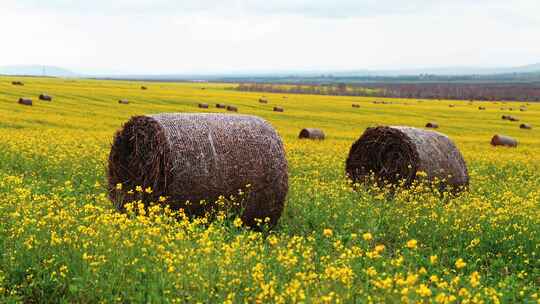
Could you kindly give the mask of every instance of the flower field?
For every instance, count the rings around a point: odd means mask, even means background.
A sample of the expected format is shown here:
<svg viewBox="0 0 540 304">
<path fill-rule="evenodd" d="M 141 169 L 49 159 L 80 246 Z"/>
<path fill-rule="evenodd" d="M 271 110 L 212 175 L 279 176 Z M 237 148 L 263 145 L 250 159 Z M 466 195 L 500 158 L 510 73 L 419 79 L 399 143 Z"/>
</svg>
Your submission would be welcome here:
<svg viewBox="0 0 540 304">
<path fill-rule="evenodd" d="M 374 98 L 274 94 L 234 91 L 234 84 L 132 82 L 0 77 L 0 302 L 13 303 L 377 303 L 540 303 L 540 104 L 418 100 L 412 99 L 383 99 L 393 104 L 373 104 Z M 107 159 L 114 133 L 133 115 L 167 112 L 225 112 L 213 106 L 218 102 L 237 106 L 240 114 L 258 115 L 271 123 L 283 137 L 289 166 L 289 190 L 285 210 L 276 228 L 260 233 L 246 229 L 235 215 L 222 212 L 211 222 L 206 218 L 191 219 L 167 207 L 166 200 L 146 209 L 136 201 L 128 205 L 126 214 L 117 213 L 107 195 Z M 388 190 L 365 186 L 354 191 L 344 173 L 349 148 L 367 127 L 381 124 L 423 127 L 430 120 L 440 124 L 438 131 L 448 135 L 461 151 L 467 163 L 471 180 L 470 190 L 457 197 L 434 193 L 429 186 L 420 184 L 391 196 Z M 520 141 L 517 148 L 493 148 L 489 143 L 495 133 L 509 135 Z M 324 141 L 297 140 L 298 133 L 305 127 L 318 127 L 327 133 Z M 17 105 L 18 97 L 33 98 L 33 106 Z M 519 117 L 519 123 L 500 119 L 503 113 Z M 36 97 L 43 92 L 53 96 L 52 102 L 41 101 Z M 197 109 L 198 102 L 210 103 L 210 109 Z M 533 130 L 519 129 L 522 122 L 531 123 Z M 284 113 L 272 112 L 274 106 L 284 107 Z M 14 79 L 23 81 L 25 86 L 12 86 Z M 130 104 L 119 104 L 118 99 L 128 99 Z M 257 102 L 264 95 L 269 104 Z M 134 192 L 152 191 L 140 188 Z"/>
</svg>

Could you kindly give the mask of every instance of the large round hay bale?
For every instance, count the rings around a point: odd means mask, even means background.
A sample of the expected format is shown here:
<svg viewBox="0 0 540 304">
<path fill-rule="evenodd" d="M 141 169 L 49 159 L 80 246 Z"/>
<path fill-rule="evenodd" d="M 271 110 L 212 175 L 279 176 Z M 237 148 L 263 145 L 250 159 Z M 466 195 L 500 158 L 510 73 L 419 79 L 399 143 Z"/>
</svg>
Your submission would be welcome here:
<svg viewBox="0 0 540 304">
<path fill-rule="evenodd" d="M 437 132 L 402 126 L 381 126 L 367 129 L 363 134 L 351 147 L 346 164 L 346 171 L 349 177 L 355 182 L 366 182 L 373 173 L 379 184 L 389 183 L 394 185 L 403 181 L 405 186 L 409 186 L 420 176 L 419 172 L 424 172 L 428 181 L 439 180 L 441 189 L 458 190 L 469 185 L 469 177 L 466 164 L 460 152 L 453 142 L 445 135 Z"/>
<path fill-rule="evenodd" d="M 260 98 L 259 101 L 259 103 L 266 104 L 268 103 L 268 100 L 264 98 Z"/>
<path fill-rule="evenodd" d="M 236 112 L 238 112 L 238 108 L 235 106 L 230 106 L 230 105 L 226 107 L 227 111 Z"/>
<path fill-rule="evenodd" d="M 427 128 L 432 128 L 436 129 L 440 127 L 439 126 L 436 122 L 429 122 L 424 126 Z"/>
<path fill-rule="evenodd" d="M 243 115 L 166 113 L 162 114 L 132 117 L 116 134 L 109 157 L 108 182 L 110 198 L 121 211 L 124 204 L 135 198 L 126 191 L 139 186 L 152 188 L 152 194 L 145 193 L 142 199 L 144 203 L 157 202 L 160 196 L 168 197 L 167 202 L 175 209 L 183 208 L 189 216 L 199 216 L 220 207 L 213 203 L 222 195 L 226 197 L 239 194 L 239 189 L 244 189 L 245 194 L 239 205 L 225 206 L 242 212 L 241 218 L 247 225 L 256 226 L 256 219 L 269 218 L 272 225 L 276 223 L 281 215 L 288 189 L 288 167 L 282 142 L 274 128 L 261 118 Z M 122 191 L 114 190 L 118 183 L 122 183 Z"/>
<path fill-rule="evenodd" d="M 451 108 L 454 108 L 456 106 L 453 104 L 449 104 L 450 109 Z"/>
<path fill-rule="evenodd" d="M 305 128 L 303 129 L 302 129 L 299 135 L 299 139 L 308 139 L 323 140 L 325 139 L 325 135 L 323 131 L 319 129 L 313 128 Z"/>
<path fill-rule="evenodd" d="M 284 112 L 284 108 L 283 107 L 279 107 L 277 106 L 273 108 L 273 111 L 278 112 Z"/>
<path fill-rule="evenodd" d="M 129 104 L 129 101 L 126 99 L 121 99 L 117 101 L 119 102 L 117 103 L 122 104 Z"/>
<path fill-rule="evenodd" d="M 45 101 L 52 101 L 52 97 L 46 94 L 40 94 L 39 97 L 40 100 Z"/>
<path fill-rule="evenodd" d="M 528 130 L 532 129 L 532 126 L 530 124 L 522 123 L 520 126 L 521 129 L 530 129 Z"/>
<path fill-rule="evenodd" d="M 222 109 L 226 109 L 226 105 L 225 104 L 217 103 L 216 106 L 216 108 Z"/>
<path fill-rule="evenodd" d="M 22 105 L 32 106 L 32 100 L 28 98 L 19 98 L 18 103 Z"/>
<path fill-rule="evenodd" d="M 493 136 L 491 140 L 491 145 L 496 146 L 502 146 L 513 147 L 517 147 L 518 143 L 514 138 L 508 136 L 497 134 Z"/>
<path fill-rule="evenodd" d="M 209 107 L 209 105 L 205 103 L 199 103 L 198 106 L 199 108 L 208 109 Z"/>
</svg>

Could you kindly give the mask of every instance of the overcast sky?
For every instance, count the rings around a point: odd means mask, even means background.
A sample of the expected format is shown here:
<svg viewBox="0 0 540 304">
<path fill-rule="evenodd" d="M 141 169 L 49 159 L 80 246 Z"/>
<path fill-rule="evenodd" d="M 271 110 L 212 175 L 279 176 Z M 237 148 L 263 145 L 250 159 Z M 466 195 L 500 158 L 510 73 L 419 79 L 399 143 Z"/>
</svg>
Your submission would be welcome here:
<svg viewBox="0 0 540 304">
<path fill-rule="evenodd" d="M 540 62 L 540 0 L 250 0 L 0 0 L 0 65 L 33 64 L 61 66 L 78 72 L 105 73 L 194 73 L 254 71 L 385 69 L 461 66 L 488 67 L 517 66 Z"/>
</svg>

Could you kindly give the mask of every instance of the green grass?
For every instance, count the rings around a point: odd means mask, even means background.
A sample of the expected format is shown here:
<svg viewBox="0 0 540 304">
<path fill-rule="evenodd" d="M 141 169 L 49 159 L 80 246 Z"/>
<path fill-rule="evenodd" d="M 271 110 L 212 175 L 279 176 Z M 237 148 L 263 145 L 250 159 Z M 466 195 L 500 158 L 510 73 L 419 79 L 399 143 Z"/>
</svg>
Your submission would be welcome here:
<svg viewBox="0 0 540 304">
<path fill-rule="evenodd" d="M 393 99 L 393 105 L 375 105 L 370 98 L 294 95 L 240 92 L 228 89 L 232 84 L 176 83 L 144 83 L 148 90 L 140 90 L 141 82 L 21 78 L 25 87 L 11 86 L 12 77 L 0 77 L 0 282 L 0 302 L 81 303 L 110 302 L 310 302 L 441 302 L 470 302 L 537 303 L 540 295 L 540 136 L 540 104 L 529 105 L 527 112 L 502 112 L 499 104 L 485 103 L 487 111 L 478 111 L 478 102 L 471 106 L 466 102 Z M 283 137 L 290 169 L 289 192 L 284 213 L 277 227 L 269 233 L 257 233 L 236 225 L 234 215 L 207 224 L 204 219 L 188 220 L 161 207 L 145 211 L 151 215 L 140 216 L 137 205 L 130 214 L 118 214 L 107 199 L 106 176 L 107 157 L 114 132 L 133 115 L 166 112 L 198 112 L 197 102 L 234 104 L 240 113 L 256 115 L 268 120 Z M 455 199 L 442 198 L 422 185 L 394 196 L 379 190 L 362 189 L 353 192 L 344 175 L 344 164 L 350 147 L 366 127 L 380 124 L 422 127 L 428 121 L 436 121 L 461 150 L 467 162 L 471 178 L 471 190 Z M 494 133 L 510 135 L 520 140 L 518 149 L 494 148 L 488 144 Z M 322 142 L 299 141 L 296 136 L 303 127 L 323 128 L 328 138 Z M 34 106 L 28 107 L 16 104 L 19 96 L 33 97 Z M 499 116 L 510 113 L 522 119 L 519 123 L 502 121 Z M 36 100 L 43 91 L 54 97 L 51 103 Z M 520 130 L 520 122 L 532 123 L 534 130 Z M 284 106 L 285 113 L 271 112 L 274 105 Z M 258 104 L 261 95 L 266 95 L 269 105 Z M 130 99 L 130 105 L 118 105 L 119 98 Z M 465 262 L 464 268 L 455 266 L 460 258 Z M 417 240 L 417 247 L 406 245 L 411 240 Z M 202 112 L 223 112 L 213 107 Z M 359 109 L 350 107 L 353 102 L 361 105 Z"/>
</svg>

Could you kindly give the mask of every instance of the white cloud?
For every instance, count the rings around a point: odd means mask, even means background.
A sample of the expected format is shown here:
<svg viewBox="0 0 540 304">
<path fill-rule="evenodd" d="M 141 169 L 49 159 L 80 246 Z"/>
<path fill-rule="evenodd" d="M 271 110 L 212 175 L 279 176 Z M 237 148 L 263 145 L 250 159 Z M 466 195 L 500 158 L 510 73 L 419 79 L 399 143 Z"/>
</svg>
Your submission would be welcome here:
<svg viewBox="0 0 540 304">
<path fill-rule="evenodd" d="M 399 0 L 337 1 L 278 0 L 232 1 L 200 0 L 196 1 L 149 0 L 81 1 L 55 0 L 22 0 L 5 2 L 1 0 L 0 27 L 4 29 L 0 51 L 0 65 L 21 64 L 43 64 L 67 67 L 75 70 L 132 73 L 196 73 L 252 70 L 327 69 L 400 68 L 398 67 L 471 65 L 478 66 L 506 66 L 540 62 L 540 21 L 535 17 L 540 8 L 540 3 L 535 0 L 477 0 L 473 3 L 465 0 L 443 1 L 424 0 L 404 1 Z"/>
</svg>

